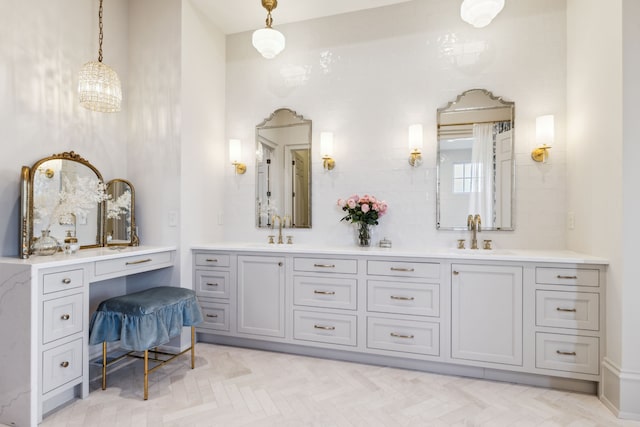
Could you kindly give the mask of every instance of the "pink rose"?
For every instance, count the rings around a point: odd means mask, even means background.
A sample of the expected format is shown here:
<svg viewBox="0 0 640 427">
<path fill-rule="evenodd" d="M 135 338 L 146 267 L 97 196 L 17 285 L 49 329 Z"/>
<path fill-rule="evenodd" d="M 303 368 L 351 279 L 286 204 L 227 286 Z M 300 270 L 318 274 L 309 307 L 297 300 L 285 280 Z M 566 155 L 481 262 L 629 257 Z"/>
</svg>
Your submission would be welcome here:
<svg viewBox="0 0 640 427">
<path fill-rule="evenodd" d="M 354 209 L 356 205 L 356 201 L 355 200 L 350 198 L 347 202 L 347 206 L 351 209 Z"/>
<path fill-rule="evenodd" d="M 361 209 L 363 213 L 367 213 L 370 209 L 370 208 L 369 204 L 363 204 L 361 207 Z"/>
<path fill-rule="evenodd" d="M 356 202 L 361 198 L 356 194 L 353 195 L 349 197 L 350 200 L 354 200 L 354 202 Z"/>
<path fill-rule="evenodd" d="M 380 209 L 380 208 L 379 204 L 374 202 L 372 206 L 372 209 L 375 211 L 379 211 Z"/>
<path fill-rule="evenodd" d="M 344 199 L 340 198 L 339 200 L 338 198 L 337 204 L 339 207 L 344 208 L 346 205 L 346 201 Z"/>
</svg>

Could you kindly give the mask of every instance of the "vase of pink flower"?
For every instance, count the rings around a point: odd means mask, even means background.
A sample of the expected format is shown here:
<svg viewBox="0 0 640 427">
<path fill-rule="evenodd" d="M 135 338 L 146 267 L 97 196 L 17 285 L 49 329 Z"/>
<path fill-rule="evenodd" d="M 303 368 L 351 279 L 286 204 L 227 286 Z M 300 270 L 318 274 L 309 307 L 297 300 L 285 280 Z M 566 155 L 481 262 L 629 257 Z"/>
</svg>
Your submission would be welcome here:
<svg viewBox="0 0 640 427">
<path fill-rule="evenodd" d="M 375 197 L 370 195 L 359 196 L 355 194 L 346 199 L 338 199 L 337 204 L 341 209 L 348 213 L 340 220 L 353 223 L 356 227 L 357 232 L 356 236 L 358 245 L 365 247 L 371 246 L 372 242 L 372 227 L 379 224 L 378 220 L 386 213 L 388 206 L 384 200 L 379 200 Z"/>
</svg>

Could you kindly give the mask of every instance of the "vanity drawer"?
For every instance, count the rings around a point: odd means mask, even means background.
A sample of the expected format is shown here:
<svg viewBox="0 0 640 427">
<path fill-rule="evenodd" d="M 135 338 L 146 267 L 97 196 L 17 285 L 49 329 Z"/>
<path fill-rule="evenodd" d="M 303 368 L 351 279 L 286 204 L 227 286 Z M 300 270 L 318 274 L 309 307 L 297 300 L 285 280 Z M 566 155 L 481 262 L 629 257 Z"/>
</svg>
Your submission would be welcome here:
<svg viewBox="0 0 640 427">
<path fill-rule="evenodd" d="M 536 290 L 536 325 L 540 326 L 592 330 L 599 330 L 599 294 L 595 293 L 577 292 L 551 291 Z"/>
<path fill-rule="evenodd" d="M 43 344 L 83 331 L 83 294 L 79 293 L 65 297 L 49 300 L 43 302 L 42 326 L 43 334 Z"/>
<path fill-rule="evenodd" d="M 199 301 L 203 317 L 203 322 L 196 327 L 200 328 L 211 329 L 217 330 L 228 331 L 230 330 L 230 325 L 229 304 Z"/>
<path fill-rule="evenodd" d="M 230 267 L 230 256 L 226 254 L 212 253 L 195 253 L 195 266 L 222 267 Z"/>
<path fill-rule="evenodd" d="M 536 367 L 538 368 L 597 375 L 599 372 L 599 338 L 593 337 L 541 333 L 536 333 Z"/>
<path fill-rule="evenodd" d="M 95 262 L 95 276 L 104 276 L 112 274 L 123 275 L 129 274 L 137 272 L 141 272 L 160 267 L 172 265 L 172 253 L 168 251 L 143 255 L 131 256 Z"/>
<path fill-rule="evenodd" d="M 367 348 L 413 353 L 437 356 L 439 355 L 439 324 L 437 323 L 368 317 L 367 330 Z"/>
<path fill-rule="evenodd" d="M 367 311 L 439 317 L 439 285 L 435 284 L 417 283 L 410 283 L 368 280 L 367 285 Z"/>
<path fill-rule="evenodd" d="M 199 296 L 216 298 L 229 299 L 230 291 L 229 287 L 230 283 L 230 273 L 227 271 L 196 270 L 196 292 Z"/>
<path fill-rule="evenodd" d="M 294 304 L 297 305 L 319 307 L 355 310 L 357 303 L 357 279 L 321 277 L 294 276 Z"/>
<path fill-rule="evenodd" d="M 412 277 L 423 278 L 438 279 L 440 275 L 440 265 L 437 263 L 413 262 L 381 261 L 368 261 L 367 266 L 367 273 L 370 275 L 397 276 L 404 277 Z"/>
<path fill-rule="evenodd" d="M 294 339 L 343 345 L 352 346 L 356 345 L 357 318 L 353 315 L 344 315 L 314 312 L 299 311 L 295 309 L 294 314 Z"/>
<path fill-rule="evenodd" d="M 352 259 L 337 259 L 315 258 L 294 258 L 294 271 L 320 272 L 327 273 L 336 273 L 357 274 L 357 261 Z"/>
<path fill-rule="evenodd" d="M 56 388 L 73 381 L 81 379 L 83 370 L 82 351 L 83 347 L 81 338 L 68 343 L 43 352 L 42 359 L 42 383 L 43 393 L 46 393 Z"/>
<path fill-rule="evenodd" d="M 66 290 L 76 288 L 83 286 L 84 270 L 82 269 L 75 270 L 71 270 L 53 273 L 45 273 L 43 276 L 43 294 L 47 294 Z"/>
<path fill-rule="evenodd" d="M 538 267 L 536 269 L 536 283 L 540 284 L 561 285 L 582 286 L 599 287 L 599 269 L 575 268 L 560 268 Z"/>
</svg>

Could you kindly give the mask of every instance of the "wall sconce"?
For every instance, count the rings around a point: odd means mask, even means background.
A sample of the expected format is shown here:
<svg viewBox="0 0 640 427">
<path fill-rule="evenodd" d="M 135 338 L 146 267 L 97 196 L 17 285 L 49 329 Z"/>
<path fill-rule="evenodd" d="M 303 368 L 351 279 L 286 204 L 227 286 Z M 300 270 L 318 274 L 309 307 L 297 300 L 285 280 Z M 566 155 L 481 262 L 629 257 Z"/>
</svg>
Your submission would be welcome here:
<svg viewBox="0 0 640 427">
<path fill-rule="evenodd" d="M 421 124 L 414 124 L 409 126 L 408 137 L 408 141 L 410 152 L 410 156 L 408 160 L 409 164 L 413 167 L 417 167 L 422 164 L 422 160 L 421 151 L 423 147 L 423 129 Z"/>
<path fill-rule="evenodd" d="M 247 169 L 246 164 L 240 162 L 242 152 L 241 151 L 241 141 L 237 139 L 229 139 L 229 157 L 232 165 L 235 166 L 235 174 L 244 174 Z"/>
<path fill-rule="evenodd" d="M 333 158 L 333 132 L 321 132 L 320 137 L 320 144 L 321 154 L 323 161 L 323 165 L 324 169 L 329 170 L 333 170 L 335 166 L 335 161 Z"/>
<path fill-rule="evenodd" d="M 460 13 L 463 20 L 476 28 L 481 28 L 487 26 L 498 14 L 503 8 L 506 0 L 464 0 L 461 6 Z"/>
<path fill-rule="evenodd" d="M 539 162 L 546 162 L 548 155 L 548 150 L 552 148 L 550 144 L 554 142 L 554 115 L 544 115 L 536 118 L 536 141 L 539 146 L 532 151 L 531 156 L 534 161 Z"/>
</svg>

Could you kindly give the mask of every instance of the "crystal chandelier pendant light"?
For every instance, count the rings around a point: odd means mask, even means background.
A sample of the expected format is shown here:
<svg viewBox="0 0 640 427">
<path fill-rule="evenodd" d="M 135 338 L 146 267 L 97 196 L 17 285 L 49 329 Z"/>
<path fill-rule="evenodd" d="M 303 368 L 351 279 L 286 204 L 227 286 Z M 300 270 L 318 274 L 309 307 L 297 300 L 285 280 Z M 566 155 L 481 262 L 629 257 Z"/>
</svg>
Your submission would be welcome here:
<svg viewBox="0 0 640 427">
<path fill-rule="evenodd" d="M 277 0 L 262 0 L 262 5 L 268 12 L 266 22 L 266 27 L 255 31 L 253 34 L 252 39 L 253 46 L 258 50 L 264 58 L 271 59 L 278 55 L 285 47 L 285 38 L 283 34 L 272 28 L 272 21 L 271 11 L 277 7 Z"/>
<path fill-rule="evenodd" d="M 503 8 L 506 0 L 464 0 L 461 6 L 461 10 L 460 11 L 462 19 L 476 28 L 482 28 L 488 25 L 498 14 Z"/>
<path fill-rule="evenodd" d="M 103 0 L 100 0 L 99 7 L 99 42 L 98 61 L 92 61 L 84 64 L 79 73 L 78 91 L 79 93 L 80 105 L 92 111 L 105 112 L 117 112 L 121 110 L 122 93 L 120 80 L 116 72 L 108 66 L 102 63 L 103 57 L 102 47 L 103 37 Z"/>
</svg>

